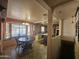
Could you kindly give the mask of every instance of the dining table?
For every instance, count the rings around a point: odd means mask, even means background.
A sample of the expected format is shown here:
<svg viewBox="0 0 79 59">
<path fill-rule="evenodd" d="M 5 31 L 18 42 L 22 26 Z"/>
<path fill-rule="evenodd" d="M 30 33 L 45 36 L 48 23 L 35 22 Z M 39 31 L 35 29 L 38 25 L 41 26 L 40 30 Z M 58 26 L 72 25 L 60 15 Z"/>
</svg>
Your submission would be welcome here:
<svg viewBox="0 0 79 59">
<path fill-rule="evenodd" d="M 27 49 L 32 47 L 33 41 L 31 37 L 19 37 L 18 40 L 20 42 L 23 47 L 22 46 L 23 50 L 23 51 Z"/>
</svg>

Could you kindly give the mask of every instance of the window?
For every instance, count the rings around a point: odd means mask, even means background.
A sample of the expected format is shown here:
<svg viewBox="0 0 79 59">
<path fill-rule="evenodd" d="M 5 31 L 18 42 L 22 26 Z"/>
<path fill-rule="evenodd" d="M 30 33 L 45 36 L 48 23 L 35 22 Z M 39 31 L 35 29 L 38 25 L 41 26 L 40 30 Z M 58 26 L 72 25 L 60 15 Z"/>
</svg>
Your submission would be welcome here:
<svg viewBox="0 0 79 59">
<path fill-rule="evenodd" d="M 19 36 L 19 25 L 16 25 L 12 24 L 12 34 L 11 32 L 12 36 L 12 37 Z"/>
<path fill-rule="evenodd" d="M 30 24 L 28 23 L 24 23 L 22 24 L 26 25 L 26 34 L 29 35 L 30 35 Z"/>
<path fill-rule="evenodd" d="M 28 29 L 27 32 L 28 30 L 27 35 L 30 35 L 30 25 L 28 25 Z"/>
<path fill-rule="evenodd" d="M 26 35 L 26 26 L 25 25 L 13 24 L 12 25 L 12 37 L 22 36 Z"/>
<path fill-rule="evenodd" d="M 6 33 L 5 37 L 6 39 L 10 38 L 10 29 L 9 31 L 10 27 L 9 29 L 9 23 L 6 23 Z"/>
<path fill-rule="evenodd" d="M 41 31 L 42 33 L 45 32 L 45 27 L 43 26 L 41 26 Z"/>
<path fill-rule="evenodd" d="M 24 25 L 20 25 L 19 31 L 20 31 L 19 35 L 22 36 L 26 35 L 26 26 Z"/>
</svg>

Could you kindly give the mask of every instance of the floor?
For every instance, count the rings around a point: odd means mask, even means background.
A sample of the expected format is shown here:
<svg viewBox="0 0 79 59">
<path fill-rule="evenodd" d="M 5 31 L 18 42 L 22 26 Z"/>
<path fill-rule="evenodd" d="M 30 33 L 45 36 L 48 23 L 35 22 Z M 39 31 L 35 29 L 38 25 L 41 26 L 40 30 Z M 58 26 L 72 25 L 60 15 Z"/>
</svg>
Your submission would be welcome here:
<svg viewBox="0 0 79 59">
<path fill-rule="evenodd" d="M 26 51 L 27 52 L 23 52 L 22 53 L 21 48 L 14 48 L 9 50 L 5 50 L 3 54 L 1 56 L 0 54 L 0 59 L 47 59 L 47 46 L 45 46 L 36 41 L 35 41 L 33 45 L 33 48 Z"/>
<path fill-rule="evenodd" d="M 60 50 L 59 59 L 75 59 L 75 47 L 73 42 L 72 42 L 61 40 L 61 46 Z"/>
</svg>

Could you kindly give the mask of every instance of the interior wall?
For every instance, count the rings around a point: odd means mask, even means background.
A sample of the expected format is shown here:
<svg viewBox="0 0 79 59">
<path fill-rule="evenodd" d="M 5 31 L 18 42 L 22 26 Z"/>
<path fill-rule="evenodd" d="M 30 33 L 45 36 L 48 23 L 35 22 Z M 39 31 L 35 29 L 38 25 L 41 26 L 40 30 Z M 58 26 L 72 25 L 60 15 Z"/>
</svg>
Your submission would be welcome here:
<svg viewBox="0 0 79 59">
<path fill-rule="evenodd" d="M 75 38 L 75 21 L 72 22 L 72 18 L 68 18 L 68 19 L 63 20 L 63 33 L 64 39 L 62 40 L 73 41 L 74 41 L 74 38 L 75 40 L 75 59 L 79 59 L 79 43 L 77 39 L 78 38 Z M 59 34 L 61 35 L 61 21 L 60 19 L 59 26 L 59 32 L 60 30 Z"/>
<path fill-rule="evenodd" d="M 57 10 L 59 10 L 57 12 L 59 17 L 62 19 L 64 19 L 63 22 L 64 23 L 63 26 L 63 33 L 64 39 L 62 40 L 73 41 L 74 41 L 75 37 L 75 23 L 73 22 L 72 24 L 72 20 L 75 20 L 73 18 L 69 18 L 75 15 L 76 9 L 79 5 L 79 2 L 74 0 L 74 1 L 68 3 L 61 6 L 56 9 Z M 75 43 L 75 54 L 76 58 L 74 59 L 79 59 L 79 44 L 77 40 Z M 61 36 L 61 22 L 60 20 L 59 27 L 59 33 Z M 60 10 L 61 12 L 62 13 L 59 12 Z"/>
<path fill-rule="evenodd" d="M 54 59 L 58 59 L 59 52 L 61 45 L 61 39 L 58 35 L 57 37 L 53 37 L 52 40 L 52 54 L 53 52 L 52 56 Z"/>
<path fill-rule="evenodd" d="M 75 33 L 75 25 L 72 21 L 72 18 L 64 20 L 64 24 L 63 29 L 64 27 L 64 33 L 63 31 L 64 36 L 69 36 L 74 37 Z"/>
<path fill-rule="evenodd" d="M 35 27 L 35 35 L 41 33 L 41 25 L 40 24 L 36 24 Z"/>
<path fill-rule="evenodd" d="M 75 35 L 75 22 L 73 18 L 68 18 L 64 20 L 63 21 L 63 34 L 64 40 L 73 41 L 74 41 Z M 60 20 L 59 28 L 60 32 L 59 32 L 61 36 L 61 22 Z"/>
</svg>

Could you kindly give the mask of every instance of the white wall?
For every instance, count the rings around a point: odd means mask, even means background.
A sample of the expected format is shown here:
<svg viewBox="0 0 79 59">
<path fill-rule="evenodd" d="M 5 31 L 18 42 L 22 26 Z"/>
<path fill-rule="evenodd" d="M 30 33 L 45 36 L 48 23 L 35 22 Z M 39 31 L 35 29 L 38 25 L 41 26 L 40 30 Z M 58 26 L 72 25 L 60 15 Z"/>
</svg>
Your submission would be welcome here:
<svg viewBox="0 0 79 59">
<path fill-rule="evenodd" d="M 63 32 L 64 36 L 68 36 L 73 37 L 75 36 L 75 23 L 72 23 L 72 18 L 70 18 L 63 21 L 64 22 L 63 27 L 64 28 Z"/>
<path fill-rule="evenodd" d="M 65 39 L 69 41 L 74 41 L 75 35 L 75 21 L 72 23 L 72 19 L 74 20 L 76 19 L 71 18 L 70 18 L 63 20 L 63 36 L 65 37 L 64 41 Z M 61 21 L 60 19 L 59 28 L 60 32 L 59 32 L 61 36 Z"/>
</svg>

